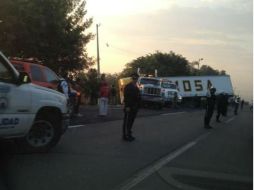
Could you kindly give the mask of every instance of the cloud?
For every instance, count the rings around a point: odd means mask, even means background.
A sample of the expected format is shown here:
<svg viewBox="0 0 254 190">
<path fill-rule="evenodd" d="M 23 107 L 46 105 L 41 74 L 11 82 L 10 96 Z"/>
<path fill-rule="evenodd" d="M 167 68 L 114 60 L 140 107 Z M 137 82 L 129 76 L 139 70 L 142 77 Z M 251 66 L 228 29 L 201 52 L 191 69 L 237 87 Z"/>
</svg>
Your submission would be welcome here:
<svg viewBox="0 0 254 190">
<path fill-rule="evenodd" d="M 242 12 L 243 11 L 252 12 L 253 3 L 252 0 L 174 0 L 174 5 L 176 5 L 180 7 L 188 7 L 197 8 L 199 7 L 216 9 L 221 8 L 230 9 L 236 11 Z"/>
</svg>

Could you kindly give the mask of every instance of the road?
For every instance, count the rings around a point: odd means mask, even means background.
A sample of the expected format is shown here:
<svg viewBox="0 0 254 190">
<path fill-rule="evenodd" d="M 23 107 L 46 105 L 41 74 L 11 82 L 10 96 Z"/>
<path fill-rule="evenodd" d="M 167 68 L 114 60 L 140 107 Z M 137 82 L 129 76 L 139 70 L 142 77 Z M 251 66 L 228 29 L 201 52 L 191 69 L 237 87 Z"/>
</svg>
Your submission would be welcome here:
<svg viewBox="0 0 254 190">
<path fill-rule="evenodd" d="M 203 128 L 204 110 L 179 110 L 175 112 L 168 109 L 154 111 L 142 110 L 134 125 L 134 134 L 137 139 L 133 142 L 125 142 L 121 140 L 122 123 L 121 116 L 121 108 L 112 107 L 110 117 L 96 120 L 96 110 L 91 115 L 89 122 L 85 122 L 84 118 L 89 117 L 89 112 L 82 111 L 84 117 L 75 119 L 69 129 L 56 147 L 46 154 L 16 154 L 9 156 L 4 165 L 5 172 L 2 177 L 2 185 L 0 182 L 0 189 L 7 190 L 54 190 L 58 189 L 65 190 L 71 189 L 76 190 L 123 190 L 184 189 L 188 190 L 209 189 L 252 189 L 253 135 L 252 127 L 253 121 L 253 114 L 247 109 L 243 110 L 235 117 L 232 112 L 219 123 L 212 122 L 213 129 L 207 130 Z"/>
</svg>

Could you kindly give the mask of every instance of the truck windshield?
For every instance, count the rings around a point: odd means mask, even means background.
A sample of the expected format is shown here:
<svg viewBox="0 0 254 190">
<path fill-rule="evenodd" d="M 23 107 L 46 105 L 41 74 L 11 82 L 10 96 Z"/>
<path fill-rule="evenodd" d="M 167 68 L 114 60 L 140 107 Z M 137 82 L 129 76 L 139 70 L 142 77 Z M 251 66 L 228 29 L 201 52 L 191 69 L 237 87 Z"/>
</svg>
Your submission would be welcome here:
<svg viewBox="0 0 254 190">
<path fill-rule="evenodd" d="M 162 82 L 161 86 L 164 88 L 172 89 L 176 89 L 176 85 L 169 82 Z"/>
<path fill-rule="evenodd" d="M 150 84 L 154 85 L 159 86 L 159 80 L 146 78 L 142 78 L 140 81 L 140 84 Z"/>
</svg>

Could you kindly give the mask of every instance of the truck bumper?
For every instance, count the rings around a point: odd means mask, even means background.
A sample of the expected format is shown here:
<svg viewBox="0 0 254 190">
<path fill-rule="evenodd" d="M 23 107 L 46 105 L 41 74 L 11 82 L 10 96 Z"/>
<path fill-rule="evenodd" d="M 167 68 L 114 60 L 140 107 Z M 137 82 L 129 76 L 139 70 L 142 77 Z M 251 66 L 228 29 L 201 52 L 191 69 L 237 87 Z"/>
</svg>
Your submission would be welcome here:
<svg viewBox="0 0 254 190">
<path fill-rule="evenodd" d="M 66 132 L 65 131 L 69 128 L 68 127 L 70 124 L 70 115 L 66 113 L 67 114 L 62 114 L 62 134 Z"/>
<path fill-rule="evenodd" d="M 148 96 L 145 95 L 141 96 L 142 101 L 147 102 L 151 102 L 164 104 L 164 101 L 162 97 L 154 96 Z"/>
<path fill-rule="evenodd" d="M 168 97 L 166 98 L 164 97 L 163 99 L 165 103 L 165 104 L 172 103 L 173 102 L 173 98 Z"/>
</svg>

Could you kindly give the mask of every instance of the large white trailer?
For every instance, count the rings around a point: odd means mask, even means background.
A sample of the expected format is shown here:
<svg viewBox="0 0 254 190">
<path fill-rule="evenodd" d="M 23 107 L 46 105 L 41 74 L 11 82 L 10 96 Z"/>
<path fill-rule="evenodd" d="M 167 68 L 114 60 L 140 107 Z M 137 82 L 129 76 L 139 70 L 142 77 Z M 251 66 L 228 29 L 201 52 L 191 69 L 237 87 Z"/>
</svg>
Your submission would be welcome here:
<svg viewBox="0 0 254 190">
<path fill-rule="evenodd" d="M 222 93 L 222 92 L 226 93 L 230 96 L 234 96 L 233 88 L 230 77 L 229 75 L 225 75 L 221 76 L 189 76 L 169 77 L 160 77 L 168 80 L 176 84 L 180 93 L 180 95 L 184 98 L 189 98 L 197 96 L 199 97 L 203 97 L 207 95 L 207 90 L 212 86 L 216 88 L 216 94 Z"/>
</svg>

